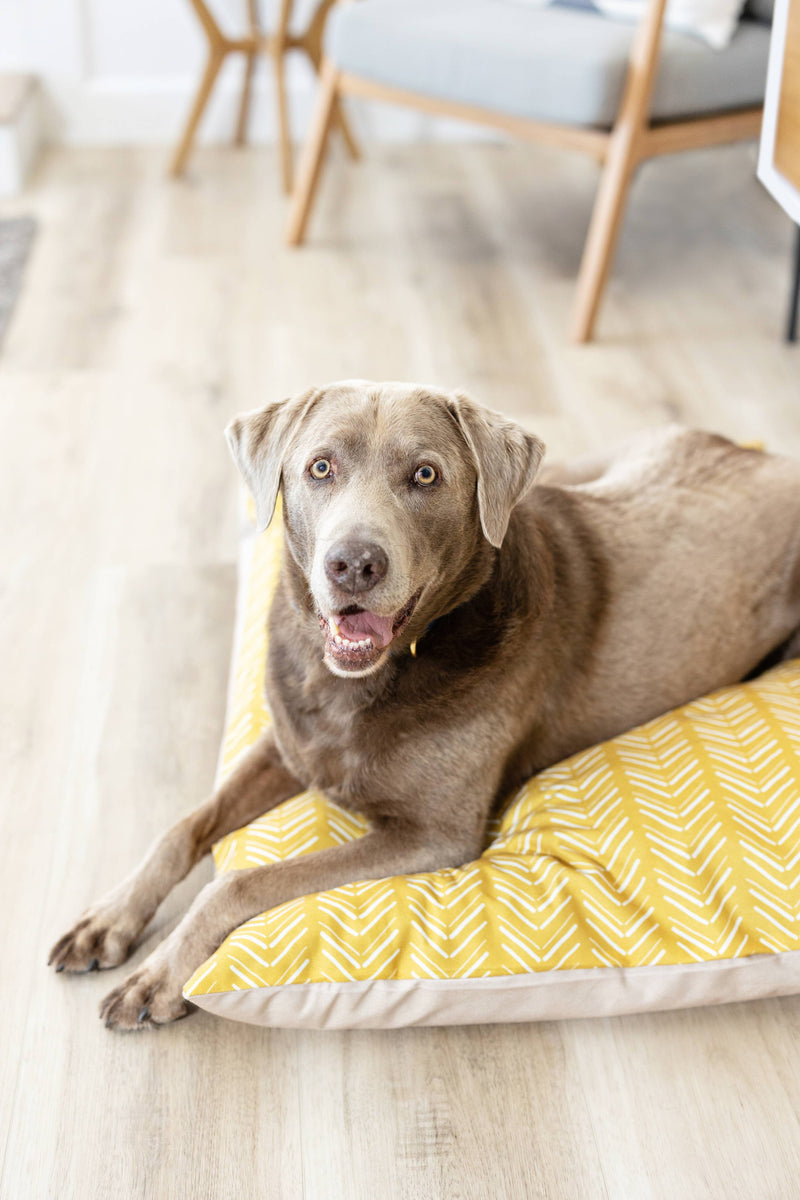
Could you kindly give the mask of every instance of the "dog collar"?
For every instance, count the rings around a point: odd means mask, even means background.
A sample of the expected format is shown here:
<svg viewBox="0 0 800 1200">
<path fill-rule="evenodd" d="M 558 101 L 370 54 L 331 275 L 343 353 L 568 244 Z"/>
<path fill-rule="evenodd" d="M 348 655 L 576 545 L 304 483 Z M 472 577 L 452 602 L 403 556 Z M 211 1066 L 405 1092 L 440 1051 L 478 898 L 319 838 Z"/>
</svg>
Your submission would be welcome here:
<svg viewBox="0 0 800 1200">
<path fill-rule="evenodd" d="M 422 633 L 409 646 L 411 656 L 415 658 L 417 657 L 417 649 L 419 641 L 426 636 L 438 619 L 438 618 L 430 622 Z"/>
</svg>

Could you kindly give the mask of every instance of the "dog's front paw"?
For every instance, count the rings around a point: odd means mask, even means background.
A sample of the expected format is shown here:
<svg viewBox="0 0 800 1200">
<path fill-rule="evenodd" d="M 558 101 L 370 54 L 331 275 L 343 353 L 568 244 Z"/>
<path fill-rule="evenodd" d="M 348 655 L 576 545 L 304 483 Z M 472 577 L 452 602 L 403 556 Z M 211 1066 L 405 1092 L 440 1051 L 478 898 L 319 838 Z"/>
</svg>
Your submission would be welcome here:
<svg viewBox="0 0 800 1200">
<path fill-rule="evenodd" d="M 88 911 L 69 932 L 59 939 L 51 949 L 48 962 L 57 971 L 84 972 L 117 966 L 126 960 L 139 931 L 129 920 L 124 909 L 113 906 L 103 906 Z"/>
<path fill-rule="evenodd" d="M 148 960 L 121 985 L 107 995 L 100 1006 L 100 1016 L 105 1022 L 106 1027 L 124 1030 L 138 1030 L 168 1023 L 188 1015 L 192 1008 L 183 998 L 181 985 L 176 983 L 165 968 L 156 965 L 150 966 Z"/>
</svg>

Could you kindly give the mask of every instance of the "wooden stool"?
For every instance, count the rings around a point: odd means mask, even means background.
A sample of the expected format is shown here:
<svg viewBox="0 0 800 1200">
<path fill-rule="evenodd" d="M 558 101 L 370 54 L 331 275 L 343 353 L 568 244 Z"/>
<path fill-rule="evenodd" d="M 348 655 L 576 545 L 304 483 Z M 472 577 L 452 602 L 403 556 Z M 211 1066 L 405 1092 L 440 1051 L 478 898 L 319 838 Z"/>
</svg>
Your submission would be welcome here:
<svg viewBox="0 0 800 1200">
<path fill-rule="evenodd" d="M 239 38 L 229 38 L 223 33 L 205 0 L 189 0 L 208 40 L 208 56 L 205 69 L 182 135 L 172 160 L 170 175 L 180 177 L 192 148 L 196 131 L 223 62 L 230 52 L 245 54 L 245 72 L 233 144 L 241 145 L 245 142 L 253 72 L 257 55 L 264 54 L 271 58 L 275 77 L 280 138 L 282 180 L 285 191 L 290 192 L 292 183 L 292 151 L 284 72 L 286 52 L 297 49 L 305 51 L 318 73 L 320 68 L 322 37 L 326 16 L 334 0 L 321 0 L 307 28 L 299 35 L 292 35 L 288 28 L 294 0 L 281 0 L 276 30 L 269 34 L 262 32 L 258 23 L 257 0 L 247 0 L 249 33 Z M 341 110 L 338 106 L 335 117 L 352 158 L 358 158 L 358 149 Z"/>
</svg>

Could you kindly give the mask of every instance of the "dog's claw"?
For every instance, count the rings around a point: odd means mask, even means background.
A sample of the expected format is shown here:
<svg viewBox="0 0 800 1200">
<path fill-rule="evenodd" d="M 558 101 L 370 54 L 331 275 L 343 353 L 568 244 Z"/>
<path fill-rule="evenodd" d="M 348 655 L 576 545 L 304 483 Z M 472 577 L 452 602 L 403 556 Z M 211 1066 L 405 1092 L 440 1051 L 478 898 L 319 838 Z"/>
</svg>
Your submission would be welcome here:
<svg viewBox="0 0 800 1200">
<path fill-rule="evenodd" d="M 137 930 L 126 917 L 124 909 L 117 913 L 105 909 L 84 915 L 69 933 L 65 934 L 51 949 L 48 965 L 55 964 L 56 972 L 86 973 L 118 965 L 126 958 L 135 939 Z"/>
<path fill-rule="evenodd" d="M 65 967 L 65 963 L 59 963 L 56 967 L 55 969 L 56 973 L 60 973 L 64 971 Z"/>
<path fill-rule="evenodd" d="M 181 993 L 164 968 L 154 966 L 148 970 L 145 963 L 140 969 L 107 995 L 100 1005 L 100 1015 L 108 1029 L 131 1030 L 152 1029 L 184 1017 L 190 1010 Z"/>
</svg>

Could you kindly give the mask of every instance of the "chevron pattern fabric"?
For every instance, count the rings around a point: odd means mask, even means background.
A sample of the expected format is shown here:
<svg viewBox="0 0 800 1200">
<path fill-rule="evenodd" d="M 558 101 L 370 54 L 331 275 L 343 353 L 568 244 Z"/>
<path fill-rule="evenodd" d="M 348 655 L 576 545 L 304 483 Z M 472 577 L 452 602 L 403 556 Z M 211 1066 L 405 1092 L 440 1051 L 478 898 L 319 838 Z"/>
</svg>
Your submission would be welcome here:
<svg viewBox="0 0 800 1200">
<path fill-rule="evenodd" d="M 255 989 L 286 990 L 301 984 L 347 985 L 374 980 L 484 981 L 488 978 L 691 964 L 800 950 L 800 661 L 783 665 L 751 683 L 727 688 L 542 772 L 515 794 L 491 829 L 483 857 L 461 868 L 355 884 L 299 899 L 250 920 L 233 933 L 187 984 L 184 995 L 202 1005 L 204 997 Z M 270 721 L 261 696 L 266 646 L 265 619 L 281 553 L 281 525 L 277 519 L 266 533 L 250 540 L 221 769 L 223 776 Z M 366 823 L 309 791 L 219 842 L 214 855 L 219 871 L 252 867 L 327 847 L 363 835 Z"/>
</svg>

